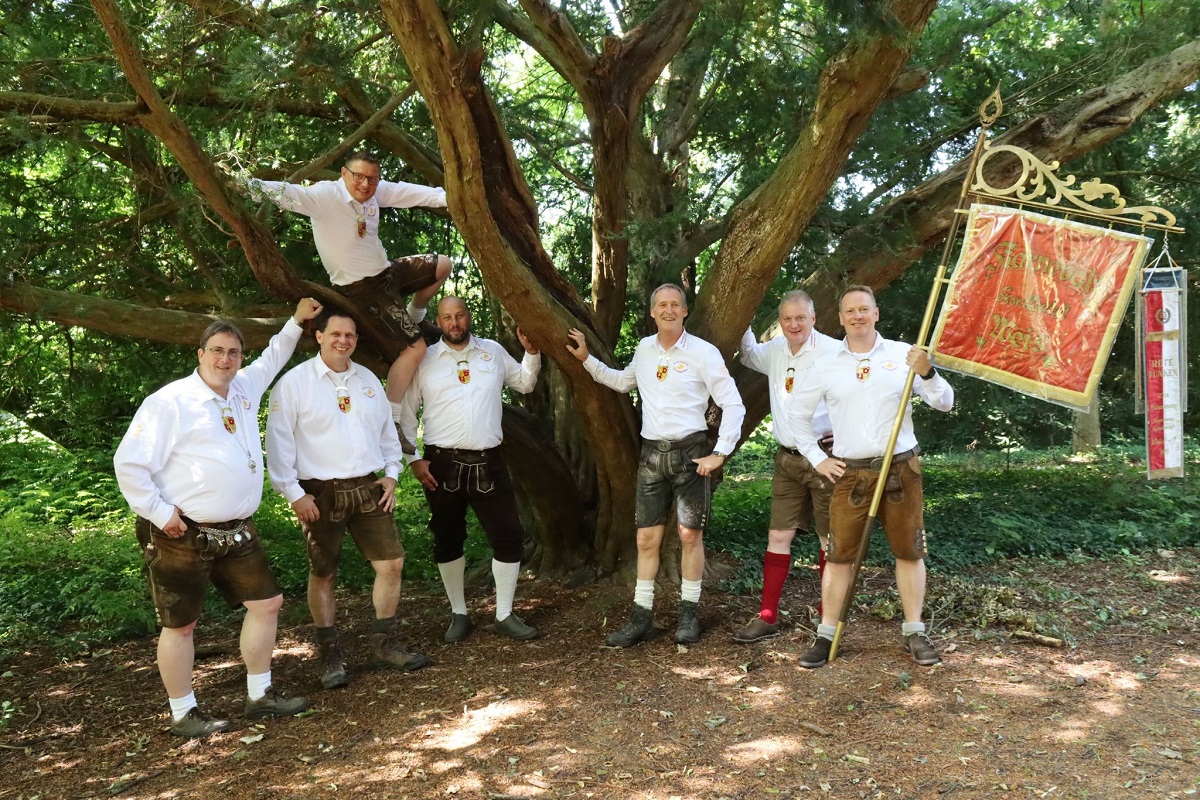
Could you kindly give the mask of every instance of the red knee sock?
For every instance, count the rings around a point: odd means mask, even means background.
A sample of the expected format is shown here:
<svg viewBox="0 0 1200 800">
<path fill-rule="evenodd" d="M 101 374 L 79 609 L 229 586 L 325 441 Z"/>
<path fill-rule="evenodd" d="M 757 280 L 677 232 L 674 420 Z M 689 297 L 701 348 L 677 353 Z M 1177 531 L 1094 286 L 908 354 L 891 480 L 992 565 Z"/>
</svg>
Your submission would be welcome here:
<svg viewBox="0 0 1200 800">
<path fill-rule="evenodd" d="M 763 576 L 764 583 L 762 597 L 760 616 L 765 622 L 772 624 L 777 623 L 778 607 L 783 587 L 791 565 L 791 554 L 785 554 L 766 552 L 764 557 Z"/>
<path fill-rule="evenodd" d="M 818 548 L 818 555 L 819 595 L 823 584 L 823 576 L 826 564 L 826 557 L 824 549 Z M 823 604 L 819 599 L 817 610 L 818 617 L 821 617 L 823 613 Z"/>
</svg>

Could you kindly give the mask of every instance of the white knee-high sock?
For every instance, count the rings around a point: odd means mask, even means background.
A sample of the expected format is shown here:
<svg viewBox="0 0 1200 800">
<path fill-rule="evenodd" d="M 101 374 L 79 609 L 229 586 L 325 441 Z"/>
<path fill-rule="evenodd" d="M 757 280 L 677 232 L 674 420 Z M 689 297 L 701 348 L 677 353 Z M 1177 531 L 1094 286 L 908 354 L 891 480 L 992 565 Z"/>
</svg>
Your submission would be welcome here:
<svg viewBox="0 0 1200 800">
<path fill-rule="evenodd" d="M 465 556 L 450 562 L 439 563 L 438 566 L 447 596 L 453 613 L 463 615 L 467 614 L 464 585 L 465 579 Z"/>
<path fill-rule="evenodd" d="M 492 570 L 496 586 L 496 620 L 501 621 L 507 618 L 512 612 L 512 605 L 520 570 L 520 562 L 499 562 L 493 558 L 492 565 Z"/>
</svg>

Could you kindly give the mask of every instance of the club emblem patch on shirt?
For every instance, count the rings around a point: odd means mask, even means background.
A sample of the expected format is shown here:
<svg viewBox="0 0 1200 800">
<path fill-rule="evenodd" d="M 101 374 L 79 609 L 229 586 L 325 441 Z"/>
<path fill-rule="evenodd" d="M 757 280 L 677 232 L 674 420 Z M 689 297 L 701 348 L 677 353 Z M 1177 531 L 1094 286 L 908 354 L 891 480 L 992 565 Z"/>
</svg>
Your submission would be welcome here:
<svg viewBox="0 0 1200 800">
<path fill-rule="evenodd" d="M 681 373 L 685 372 L 687 369 L 687 365 L 683 362 L 677 362 L 671 366 L 676 372 Z"/>
<path fill-rule="evenodd" d="M 369 398 L 375 398 L 375 392 L 372 387 L 363 387 L 362 391 L 365 396 Z"/>
<path fill-rule="evenodd" d="M 894 361 L 889 360 L 882 362 L 881 366 L 885 369 L 891 371 L 895 371 L 898 367 L 898 363 Z"/>
<path fill-rule="evenodd" d="M 481 352 L 479 355 L 481 361 L 487 362 L 492 361 L 493 357 L 490 353 L 485 352 Z"/>
<path fill-rule="evenodd" d="M 248 399 L 244 397 L 239 395 L 238 398 L 244 410 L 249 411 L 251 407 L 251 403 Z"/>
<path fill-rule="evenodd" d="M 375 206 L 372 205 L 368 207 L 366 212 L 368 216 L 374 216 L 377 210 Z"/>
</svg>

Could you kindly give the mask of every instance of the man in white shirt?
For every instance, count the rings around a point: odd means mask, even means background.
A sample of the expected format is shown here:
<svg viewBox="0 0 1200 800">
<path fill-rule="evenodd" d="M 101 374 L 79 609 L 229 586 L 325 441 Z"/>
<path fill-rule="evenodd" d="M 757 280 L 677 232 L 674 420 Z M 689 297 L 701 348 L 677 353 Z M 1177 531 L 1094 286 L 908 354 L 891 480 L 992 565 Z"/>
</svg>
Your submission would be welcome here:
<svg viewBox="0 0 1200 800">
<path fill-rule="evenodd" d="M 779 632 L 778 609 L 781 593 L 791 565 L 791 544 L 797 529 L 814 527 L 819 538 L 818 573 L 823 575 L 825 564 L 824 551 L 829 529 L 829 502 L 834 485 L 814 470 L 808 460 L 798 451 L 787 419 L 790 405 L 815 360 L 839 347 L 840 343 L 815 329 L 815 310 L 810 295 L 794 289 L 783 296 L 778 311 L 781 334 L 765 343 L 757 343 L 749 327 L 743 336 L 740 349 L 740 359 L 747 367 L 767 375 L 774 435 L 779 445 L 775 459 L 772 486 L 772 507 L 767 549 L 764 556 L 761 610 L 747 625 L 733 634 L 736 642 L 749 643 L 776 636 Z M 821 403 L 814 414 L 814 431 L 822 438 L 830 436 L 830 424 L 825 407 Z"/>
<path fill-rule="evenodd" d="M 941 660 L 925 632 L 922 613 L 926 582 L 924 558 L 926 551 L 919 445 L 913 432 L 910 397 L 901 397 L 909 368 L 916 373 L 912 391 L 934 409 L 948 412 L 953 404 L 953 389 L 935 370 L 925 350 L 882 338 L 875 329 L 880 314 L 870 287 L 856 285 L 845 288 L 839 301 L 839 318 L 847 336 L 838 350 L 814 364 L 788 415 L 797 445 L 819 473 L 835 483 L 830 506 L 831 526 L 822 591 L 823 613 L 814 645 L 801 658 L 801 667 L 816 668 L 826 664 L 839 616 L 853 577 L 853 564 L 860 544 L 885 451 L 900 403 L 905 403 L 905 412 L 877 516 L 883 527 L 895 559 L 897 587 L 904 613 L 902 632 L 906 648 L 919 665 L 930 666 Z M 828 458 L 819 445 L 813 417 L 822 399 L 826 403 L 833 430 L 835 455 Z"/>
<path fill-rule="evenodd" d="M 308 186 L 274 181 L 251 180 L 247 188 L 254 197 L 269 199 L 284 210 L 302 214 L 311 218 L 315 245 L 334 287 L 365 311 L 378 317 L 403 348 L 389 369 L 386 392 L 394 420 L 399 420 L 399 405 L 427 348 L 418 325 L 425 318 L 427 305 L 451 272 L 451 262 L 445 255 L 427 254 L 389 259 L 378 235 L 382 208 L 446 207 L 445 189 L 401 182 L 382 181 L 378 157 L 360 150 L 347 158 L 339 181 L 320 181 Z M 412 295 L 406 306 L 404 296 Z"/>
<path fill-rule="evenodd" d="M 518 515 L 511 479 L 501 453 L 502 390 L 507 387 L 524 394 L 532 391 L 541 367 L 541 355 L 519 329 L 517 334 L 526 354 L 519 364 L 499 343 L 471 335 L 471 315 L 460 297 L 444 297 L 437 307 L 437 323 L 443 332 L 441 340 L 430 347 L 417 372 L 404 404 L 400 431 L 411 441 L 416 441 L 417 415 L 422 408 L 424 454 L 405 455 L 417 480 L 422 484 L 430 508 L 434 553 L 453 614 L 444 638 L 448 644 L 463 641 L 474 628 L 465 603 L 465 572 L 466 510 L 473 508 L 493 550 L 492 571 L 496 586 L 495 633 L 518 640 L 536 639 L 541 633 L 511 612 L 523 554 L 524 530 Z"/>
<path fill-rule="evenodd" d="M 272 486 L 290 502 L 306 538 L 309 563 L 308 600 L 315 627 L 320 683 L 327 689 L 348 685 L 349 679 L 337 634 L 335 590 L 338 562 L 345 535 L 348 531 L 376 574 L 372 595 L 374 610 L 370 639 L 373 666 L 415 671 L 430 663 L 422 653 L 408 649 L 399 638 L 396 616 L 405 554 L 393 516 L 396 483 L 401 469 L 401 447 L 381 383 L 373 373 L 351 361 L 358 339 L 355 320 L 338 309 L 326 309 L 315 321 L 315 336 L 319 346 L 319 355 L 287 372 L 272 392 L 267 427 L 267 453 Z"/>
<path fill-rule="evenodd" d="M 682 644 L 696 643 L 700 635 L 699 604 L 705 560 L 703 534 L 710 511 L 711 491 L 710 476 L 723 465 L 739 440 L 745 410 L 739 394 L 719 351 L 713 345 L 687 333 L 683 325 L 688 312 L 684 290 L 673 284 L 663 284 L 650 295 L 650 314 L 657 327 L 657 334 L 640 340 L 631 363 L 622 371 L 610 368 L 588 353 L 584 334 L 575 328 L 568 332 L 573 344 L 565 345 L 596 381 L 623 393 L 636 388 L 642 401 L 642 449 L 637 476 L 635 522 L 637 529 L 637 579 L 630 622 L 605 638 L 608 646 L 629 647 L 654 635 L 653 600 L 666 521 L 674 499 L 681 545 L 681 597 L 675 641 Z M 716 447 L 708 453 L 706 415 L 710 396 L 723 412 Z"/>
<path fill-rule="evenodd" d="M 197 354 L 199 365 L 194 374 L 169 384 L 145 399 L 115 453 L 114 465 L 119 487 L 137 517 L 136 534 L 143 551 L 149 587 L 162 628 L 157 651 L 159 671 L 172 708 L 171 733 L 194 738 L 229 729 L 229 721 L 211 718 L 199 709 L 192 687 L 195 626 L 203 607 L 205 589 L 211 583 L 231 607 L 246 606 L 241 635 L 241 654 L 247 668 L 247 719 L 295 715 L 309 708 L 305 698 L 286 698 L 272 687 L 270 666 L 282 596 L 252 522 L 262 497 L 262 448 L 258 426 L 258 408 L 264 392 L 291 355 L 302 332 L 300 324 L 316 316 L 322 307 L 307 297 L 254 364 L 241 369 L 245 343 L 240 330 L 226 322 L 215 322 L 204 332 Z"/>
</svg>

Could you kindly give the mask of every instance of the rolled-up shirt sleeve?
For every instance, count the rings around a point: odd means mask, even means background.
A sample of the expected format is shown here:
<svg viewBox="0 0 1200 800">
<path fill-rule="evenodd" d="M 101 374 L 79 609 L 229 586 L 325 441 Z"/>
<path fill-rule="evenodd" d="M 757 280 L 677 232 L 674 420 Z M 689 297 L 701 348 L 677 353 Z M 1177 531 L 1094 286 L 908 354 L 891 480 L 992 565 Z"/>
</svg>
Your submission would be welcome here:
<svg viewBox="0 0 1200 800">
<path fill-rule="evenodd" d="M 617 370 L 607 366 L 593 355 L 589 355 L 583 366 L 595 381 L 617 391 L 628 392 L 636 388 L 636 371 L 634 361 L 622 370 Z"/>
</svg>

